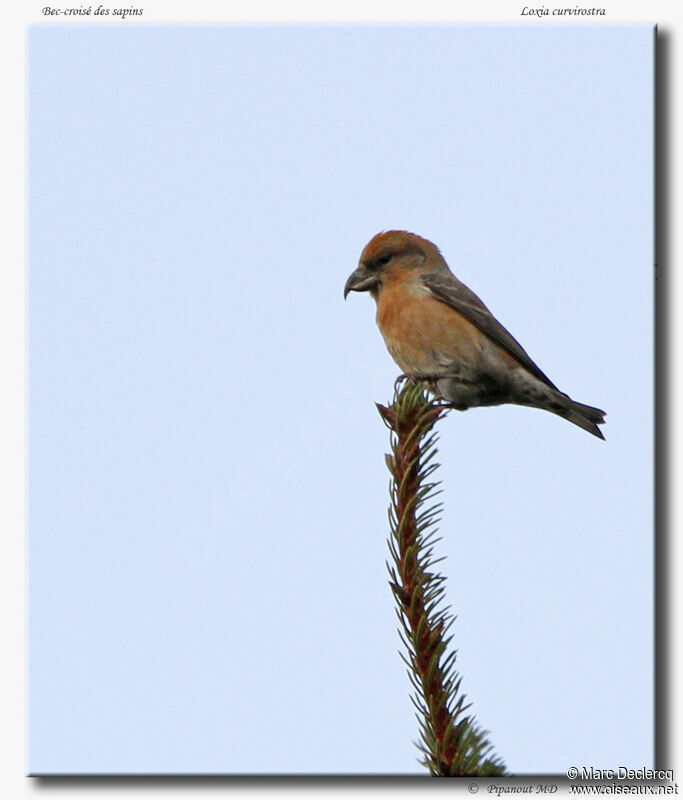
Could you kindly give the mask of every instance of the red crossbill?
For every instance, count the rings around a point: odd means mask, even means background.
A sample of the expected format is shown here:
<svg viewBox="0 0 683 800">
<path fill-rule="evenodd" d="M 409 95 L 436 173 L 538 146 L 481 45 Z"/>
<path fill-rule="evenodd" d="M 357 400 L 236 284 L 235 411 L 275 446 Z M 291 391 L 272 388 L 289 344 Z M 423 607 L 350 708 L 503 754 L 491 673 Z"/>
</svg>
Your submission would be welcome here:
<svg viewBox="0 0 683 800">
<path fill-rule="evenodd" d="M 596 436 L 605 439 L 597 425 L 604 424 L 604 411 L 574 401 L 556 387 L 474 293 L 453 275 L 438 248 L 428 240 L 404 231 L 388 231 L 376 235 L 364 248 L 357 268 L 349 277 L 344 288 L 344 298 L 351 291 L 369 291 L 377 304 L 377 322 L 390 354 L 406 376 L 427 381 L 432 392 L 462 411 L 472 407 L 510 403 L 544 409 L 564 418 Z"/>
</svg>

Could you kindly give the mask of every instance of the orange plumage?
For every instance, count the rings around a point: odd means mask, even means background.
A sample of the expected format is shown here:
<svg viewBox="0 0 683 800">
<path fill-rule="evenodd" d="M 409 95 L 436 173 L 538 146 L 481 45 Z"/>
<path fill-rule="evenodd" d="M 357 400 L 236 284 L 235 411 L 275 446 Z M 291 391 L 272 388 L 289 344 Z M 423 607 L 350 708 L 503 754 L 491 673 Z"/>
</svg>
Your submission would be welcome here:
<svg viewBox="0 0 683 800">
<path fill-rule="evenodd" d="M 448 400 L 460 411 L 475 406 L 515 403 L 544 409 L 561 416 L 600 438 L 604 438 L 598 426 L 604 422 L 604 411 L 574 401 L 556 387 L 530 358 L 524 349 L 495 318 L 479 298 L 453 275 L 437 247 L 426 239 L 404 231 L 388 231 L 375 236 L 364 248 L 357 268 L 348 279 L 344 291 L 345 298 L 350 291 L 369 291 L 377 302 L 377 322 L 390 353 L 405 375 L 428 380 L 432 391 Z"/>
</svg>

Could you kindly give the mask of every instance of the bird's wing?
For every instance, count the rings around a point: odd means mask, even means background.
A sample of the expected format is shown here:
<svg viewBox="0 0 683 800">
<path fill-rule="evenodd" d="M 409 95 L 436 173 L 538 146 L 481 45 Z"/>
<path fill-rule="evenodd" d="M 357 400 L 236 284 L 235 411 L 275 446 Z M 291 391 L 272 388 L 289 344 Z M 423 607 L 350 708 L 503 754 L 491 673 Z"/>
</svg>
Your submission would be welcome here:
<svg viewBox="0 0 683 800">
<path fill-rule="evenodd" d="M 423 276 L 422 280 L 436 299 L 448 305 L 464 317 L 513 357 L 532 374 L 554 389 L 558 389 L 532 360 L 516 339 L 499 323 L 476 294 L 450 273 L 433 272 Z"/>
</svg>

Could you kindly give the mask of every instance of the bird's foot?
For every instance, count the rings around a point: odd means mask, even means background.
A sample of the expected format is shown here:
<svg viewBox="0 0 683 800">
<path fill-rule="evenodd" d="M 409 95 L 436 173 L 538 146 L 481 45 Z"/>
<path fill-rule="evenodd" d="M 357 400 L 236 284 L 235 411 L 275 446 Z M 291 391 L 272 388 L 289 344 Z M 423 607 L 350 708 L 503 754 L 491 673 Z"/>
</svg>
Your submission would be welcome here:
<svg viewBox="0 0 683 800">
<path fill-rule="evenodd" d="M 409 381 L 416 383 L 423 381 L 436 384 L 436 381 L 444 377 L 443 375 L 439 375 L 428 373 L 423 373 L 417 372 L 415 373 L 403 373 L 398 376 L 394 384 L 394 390 L 397 391 L 402 382 Z"/>
</svg>

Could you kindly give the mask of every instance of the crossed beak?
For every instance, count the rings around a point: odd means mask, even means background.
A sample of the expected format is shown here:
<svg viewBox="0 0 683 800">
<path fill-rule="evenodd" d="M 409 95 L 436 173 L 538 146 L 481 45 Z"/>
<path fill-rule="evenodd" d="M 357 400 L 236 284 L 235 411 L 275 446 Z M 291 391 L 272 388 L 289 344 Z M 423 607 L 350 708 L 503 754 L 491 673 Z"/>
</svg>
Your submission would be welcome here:
<svg viewBox="0 0 683 800">
<path fill-rule="evenodd" d="M 379 283 L 380 277 L 375 273 L 370 271 L 361 263 L 356 270 L 349 276 L 344 288 L 344 300 L 347 296 L 351 291 L 361 292 L 370 290 Z"/>
</svg>

